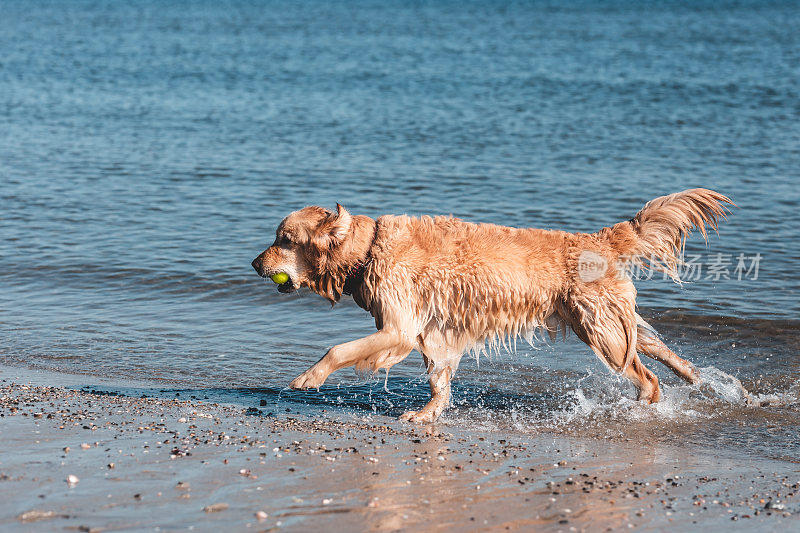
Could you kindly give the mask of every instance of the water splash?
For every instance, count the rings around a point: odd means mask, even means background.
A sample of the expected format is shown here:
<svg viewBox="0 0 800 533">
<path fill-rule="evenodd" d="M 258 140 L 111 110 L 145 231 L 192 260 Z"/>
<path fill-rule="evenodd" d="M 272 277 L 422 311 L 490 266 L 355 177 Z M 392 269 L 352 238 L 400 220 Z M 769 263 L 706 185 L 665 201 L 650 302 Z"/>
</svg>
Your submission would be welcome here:
<svg viewBox="0 0 800 533">
<path fill-rule="evenodd" d="M 702 387 L 706 390 L 710 389 L 722 399 L 730 403 L 744 405 L 751 407 L 784 407 L 800 403 L 800 384 L 797 383 L 785 391 L 776 391 L 758 394 L 749 392 L 737 378 L 714 367 L 706 367 L 699 370 L 703 379 Z"/>
<path fill-rule="evenodd" d="M 576 387 L 567 393 L 566 406 L 551 413 L 543 413 L 539 420 L 543 426 L 560 429 L 617 422 L 651 422 L 655 423 L 672 422 L 687 422 L 718 417 L 729 411 L 732 406 L 747 409 L 786 406 L 800 404 L 800 386 L 796 385 L 785 391 L 756 394 L 749 392 L 738 378 L 713 366 L 698 368 L 703 381 L 696 385 L 685 384 L 662 385 L 662 400 L 654 405 L 635 400 L 630 387 L 617 377 L 604 374 L 590 374 L 578 381 Z M 517 426 L 521 428 L 530 421 L 515 420 Z"/>
<path fill-rule="evenodd" d="M 710 416 L 696 408 L 697 386 L 681 385 L 662 387 L 662 400 L 655 404 L 648 404 L 636 400 L 631 387 L 625 387 L 626 383 L 615 376 L 603 375 L 590 375 L 578 381 L 578 387 L 568 393 L 569 405 L 553 413 L 549 420 L 555 427 L 564 427 L 579 424 L 590 424 L 613 421 L 623 422 L 628 421 L 663 421 L 696 419 Z"/>
<path fill-rule="evenodd" d="M 738 404 L 747 403 L 751 395 L 745 388 L 739 379 L 710 365 L 709 367 L 698 368 L 702 381 L 698 386 L 703 392 L 710 393 L 729 403 Z"/>
</svg>

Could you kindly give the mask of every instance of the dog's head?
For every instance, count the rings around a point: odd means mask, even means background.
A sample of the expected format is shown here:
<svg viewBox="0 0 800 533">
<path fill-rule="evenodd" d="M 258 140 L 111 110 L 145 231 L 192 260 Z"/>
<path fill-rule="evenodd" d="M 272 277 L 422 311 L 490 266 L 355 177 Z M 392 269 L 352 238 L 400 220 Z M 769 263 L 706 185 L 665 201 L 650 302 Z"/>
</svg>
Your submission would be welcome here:
<svg viewBox="0 0 800 533">
<path fill-rule="evenodd" d="M 290 278 L 278 286 L 279 292 L 288 293 L 302 287 L 308 287 L 333 302 L 339 299 L 350 267 L 366 256 L 374 230 L 374 222 L 369 217 L 353 216 L 339 203 L 335 212 L 316 206 L 309 206 L 290 214 L 278 226 L 274 243 L 251 262 L 259 276 L 266 277 L 285 272 Z"/>
</svg>

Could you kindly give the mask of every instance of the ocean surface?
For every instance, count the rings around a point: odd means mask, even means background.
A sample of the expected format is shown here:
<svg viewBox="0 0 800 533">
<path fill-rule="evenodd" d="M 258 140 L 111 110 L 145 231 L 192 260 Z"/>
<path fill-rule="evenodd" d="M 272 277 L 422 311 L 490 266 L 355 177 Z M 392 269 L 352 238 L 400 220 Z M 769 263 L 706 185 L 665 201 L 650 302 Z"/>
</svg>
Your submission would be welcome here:
<svg viewBox="0 0 800 533">
<path fill-rule="evenodd" d="M 343 203 L 353 214 L 452 214 L 473 221 L 589 232 L 631 217 L 650 198 L 700 185 L 728 194 L 738 206 L 706 247 L 696 235 L 687 248 L 703 270 L 683 286 L 659 279 L 638 281 L 640 311 L 678 352 L 705 370 L 706 386 L 685 387 L 655 361 L 644 361 L 663 379 L 665 402 L 652 408 L 632 402 L 633 388 L 609 373 L 579 341 L 518 343 L 516 353 L 464 361 L 446 423 L 504 430 L 553 431 L 600 436 L 640 434 L 762 451 L 772 456 L 800 458 L 800 249 L 800 8 L 795 2 L 539 2 L 506 4 L 498 2 L 40 2 L 4 1 L 0 1 L 0 363 L 100 376 L 154 380 L 155 385 L 272 407 L 396 415 L 425 401 L 428 394 L 420 356 L 415 353 L 383 378 L 339 372 L 321 392 L 290 392 L 283 387 L 333 345 L 374 331 L 371 317 L 347 299 L 334 308 L 312 293 L 281 294 L 254 273 L 249 262 L 270 243 L 283 216 L 304 205 Z M 755 396 L 757 406 L 744 402 L 737 379 Z"/>
</svg>

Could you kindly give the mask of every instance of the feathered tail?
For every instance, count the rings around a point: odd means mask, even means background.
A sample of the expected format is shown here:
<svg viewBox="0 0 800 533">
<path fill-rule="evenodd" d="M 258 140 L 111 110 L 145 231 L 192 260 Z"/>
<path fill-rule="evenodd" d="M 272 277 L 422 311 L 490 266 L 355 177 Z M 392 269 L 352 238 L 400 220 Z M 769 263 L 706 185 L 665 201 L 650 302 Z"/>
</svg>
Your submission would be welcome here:
<svg viewBox="0 0 800 533">
<path fill-rule="evenodd" d="M 719 219 L 726 219 L 726 214 L 730 212 L 725 204 L 736 206 L 728 197 L 709 189 L 698 188 L 683 191 L 651 200 L 630 220 L 602 230 L 620 256 L 632 263 L 663 271 L 675 281 L 680 282 L 679 272 L 685 241 L 693 229 L 698 229 L 707 242 L 707 228 L 717 231 Z"/>
</svg>

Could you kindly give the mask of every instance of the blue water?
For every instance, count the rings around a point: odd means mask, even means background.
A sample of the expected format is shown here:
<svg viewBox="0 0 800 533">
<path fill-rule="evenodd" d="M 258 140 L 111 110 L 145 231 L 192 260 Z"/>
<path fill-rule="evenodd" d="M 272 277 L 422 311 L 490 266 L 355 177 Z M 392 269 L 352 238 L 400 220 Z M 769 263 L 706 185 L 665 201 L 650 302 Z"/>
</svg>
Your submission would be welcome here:
<svg viewBox="0 0 800 533">
<path fill-rule="evenodd" d="M 728 194 L 739 206 L 706 248 L 695 236 L 688 252 L 731 256 L 762 254 L 757 280 L 701 280 L 682 286 L 656 280 L 639 282 L 641 313 L 667 334 L 668 343 L 699 365 L 721 368 L 767 394 L 789 391 L 798 368 L 800 172 L 800 10 L 796 3 L 738 2 L 417 3 L 383 2 L 27 2 L 0 1 L 0 361 L 118 378 L 132 375 L 209 386 L 281 388 L 334 344 L 372 332 L 372 319 L 348 300 L 334 309 L 310 292 L 284 296 L 256 276 L 249 263 L 271 240 L 281 217 L 305 205 L 343 203 L 354 213 L 376 216 L 387 213 L 446 214 L 499 224 L 592 231 L 632 216 L 649 198 L 702 185 Z M 570 395 L 574 377 L 605 372 L 585 347 L 572 341 L 539 350 L 520 346 L 517 355 L 491 364 L 465 363 L 460 384 L 466 391 L 492 381 L 512 395 L 554 389 Z M 395 375 L 420 377 L 418 354 Z M 425 398 L 420 379 L 393 385 Z M 510 365 L 529 382 L 499 377 Z M 362 383 L 347 372 L 332 379 Z"/>
</svg>

